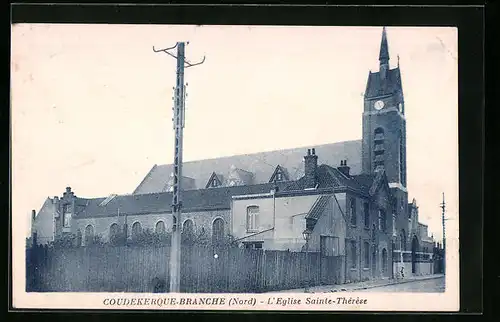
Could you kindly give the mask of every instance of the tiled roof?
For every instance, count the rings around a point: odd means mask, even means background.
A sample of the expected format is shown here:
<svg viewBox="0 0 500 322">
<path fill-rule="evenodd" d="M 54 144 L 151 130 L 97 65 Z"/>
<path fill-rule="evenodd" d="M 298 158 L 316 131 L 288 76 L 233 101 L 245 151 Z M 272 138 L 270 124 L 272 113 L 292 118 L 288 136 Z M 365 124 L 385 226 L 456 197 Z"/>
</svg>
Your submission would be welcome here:
<svg viewBox="0 0 500 322">
<path fill-rule="evenodd" d="M 328 165 L 322 164 L 317 169 L 317 189 L 346 187 L 357 190 L 363 193 L 368 194 L 373 182 L 373 176 L 364 174 L 360 175 L 346 176 L 339 170 Z M 291 191 L 304 190 L 306 187 L 304 178 L 299 179 L 299 180 L 292 182 L 285 187 L 284 191 Z"/>
<path fill-rule="evenodd" d="M 306 217 L 306 219 L 313 219 L 318 220 L 323 213 L 324 210 L 328 204 L 332 197 L 331 195 L 325 195 L 319 197 L 309 212 Z"/>
<path fill-rule="evenodd" d="M 387 75 L 386 79 L 382 79 L 379 72 L 369 73 L 365 95 L 366 98 L 375 97 L 383 95 L 392 94 L 397 92 L 402 91 L 402 87 L 400 71 L 399 67 L 387 71 Z"/>
<path fill-rule="evenodd" d="M 85 203 L 85 207 L 77 216 L 78 218 L 93 217 L 103 217 L 117 215 L 147 214 L 163 212 L 167 213 L 171 212 L 172 193 L 168 192 L 161 192 L 157 193 L 128 195 L 123 195 L 117 196 L 104 206 L 100 206 L 101 202 L 107 198 L 81 199 L 80 203 Z M 269 192 L 275 186 L 274 182 L 264 184 L 244 186 L 223 187 L 195 190 L 191 190 L 183 191 L 182 195 L 183 205 L 183 211 L 187 212 L 194 211 L 225 209 L 230 209 L 231 197 L 237 195 L 243 195 L 264 193 Z M 282 187 L 279 182 L 278 186 Z"/>
<path fill-rule="evenodd" d="M 304 172 L 303 158 L 306 152 L 308 147 L 299 147 L 301 148 L 288 149 L 257 153 L 186 162 L 183 163 L 183 175 L 195 179 L 195 189 L 203 189 L 213 172 L 223 174 L 226 178 L 229 173 L 232 165 L 238 168 L 252 173 L 253 177 L 253 184 L 261 184 L 268 183 L 277 165 L 280 165 L 288 171 L 290 180 L 296 180 L 303 176 Z M 340 160 L 348 160 L 352 173 L 361 173 L 361 140 L 355 140 L 336 143 L 313 146 L 316 150 L 318 157 L 318 163 L 334 166 L 340 165 Z M 162 190 L 169 178 L 173 168 L 172 164 L 165 165 L 155 165 L 134 192 L 134 194 L 145 194 L 163 191 Z"/>
</svg>

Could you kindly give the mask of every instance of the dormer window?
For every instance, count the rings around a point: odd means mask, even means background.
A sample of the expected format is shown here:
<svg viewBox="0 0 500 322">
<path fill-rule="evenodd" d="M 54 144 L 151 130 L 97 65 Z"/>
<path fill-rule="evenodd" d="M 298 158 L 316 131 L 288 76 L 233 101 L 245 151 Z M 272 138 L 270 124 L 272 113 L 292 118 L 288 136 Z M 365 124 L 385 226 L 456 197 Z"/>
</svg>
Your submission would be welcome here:
<svg viewBox="0 0 500 322">
<path fill-rule="evenodd" d="M 289 180 L 288 173 L 285 168 L 284 168 L 279 165 L 275 168 L 275 169 L 269 181 L 270 182 L 278 182 L 287 181 Z"/>
<path fill-rule="evenodd" d="M 214 172 L 213 172 L 208 180 L 205 188 L 213 188 L 221 186 L 223 181 L 222 180 L 222 175 L 218 174 L 217 174 Z"/>
</svg>

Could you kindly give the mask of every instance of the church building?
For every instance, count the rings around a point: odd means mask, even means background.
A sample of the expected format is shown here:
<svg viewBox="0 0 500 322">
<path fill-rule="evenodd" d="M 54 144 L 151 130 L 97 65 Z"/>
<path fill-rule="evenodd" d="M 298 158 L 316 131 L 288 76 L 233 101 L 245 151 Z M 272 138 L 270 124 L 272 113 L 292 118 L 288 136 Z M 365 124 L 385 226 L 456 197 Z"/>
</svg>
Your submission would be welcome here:
<svg viewBox="0 0 500 322">
<path fill-rule="evenodd" d="M 325 256 L 345 256 L 345 279 L 351 281 L 395 276 L 404 269 L 405 274 L 432 274 L 433 238 L 428 236 L 427 227 L 418 221 L 418 208 L 415 198 L 409 203 L 407 187 L 405 104 L 399 62 L 395 68 L 390 69 L 387 33 L 383 28 L 379 57 L 379 70 L 368 74 L 362 116 L 362 139 L 358 140 L 202 160 L 183 163 L 182 193 L 183 211 L 181 226 L 183 233 L 205 234 L 212 242 L 222 242 L 229 236 L 241 247 L 278 250 L 322 252 Z M 130 238 L 146 229 L 159 233 L 171 231 L 174 224 L 171 213 L 173 164 L 154 166 L 134 191 L 127 195 L 112 195 L 100 198 L 78 198 L 69 186 L 61 197 L 47 198 L 39 212 L 33 211 L 33 230 L 36 234 L 38 243 L 48 243 L 70 233 L 80 236 L 84 247 L 96 234 L 109 241 L 122 231 Z M 310 237 L 306 243 L 303 233 Z"/>
</svg>

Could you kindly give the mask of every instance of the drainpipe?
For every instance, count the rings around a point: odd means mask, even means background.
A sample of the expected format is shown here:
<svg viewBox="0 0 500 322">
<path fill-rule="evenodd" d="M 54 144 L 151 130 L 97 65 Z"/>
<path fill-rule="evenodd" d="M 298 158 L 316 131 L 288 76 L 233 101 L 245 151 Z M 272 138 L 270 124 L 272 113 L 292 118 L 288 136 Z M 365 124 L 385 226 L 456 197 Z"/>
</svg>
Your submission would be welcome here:
<svg viewBox="0 0 500 322">
<path fill-rule="evenodd" d="M 272 192 L 273 196 L 273 243 L 275 240 L 276 230 L 274 229 L 276 226 L 276 191 L 274 188 Z"/>
</svg>

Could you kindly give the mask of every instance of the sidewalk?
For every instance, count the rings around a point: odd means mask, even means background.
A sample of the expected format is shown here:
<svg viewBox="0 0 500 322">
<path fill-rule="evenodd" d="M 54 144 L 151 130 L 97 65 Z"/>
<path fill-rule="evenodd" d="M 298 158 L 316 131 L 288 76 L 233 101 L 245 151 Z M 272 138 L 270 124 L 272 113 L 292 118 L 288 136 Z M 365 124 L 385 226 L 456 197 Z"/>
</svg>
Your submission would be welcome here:
<svg viewBox="0 0 500 322">
<path fill-rule="evenodd" d="M 385 286 L 397 284 L 409 283 L 410 282 L 426 280 L 439 278 L 445 276 L 442 274 L 435 274 L 433 275 L 418 276 L 412 277 L 407 277 L 400 279 L 388 279 L 368 280 L 368 281 L 336 285 L 326 285 L 310 287 L 307 293 L 319 293 L 336 292 L 353 291 Z M 299 289 L 295 289 L 278 291 L 268 292 L 271 293 L 304 293 L 304 287 Z"/>
</svg>

